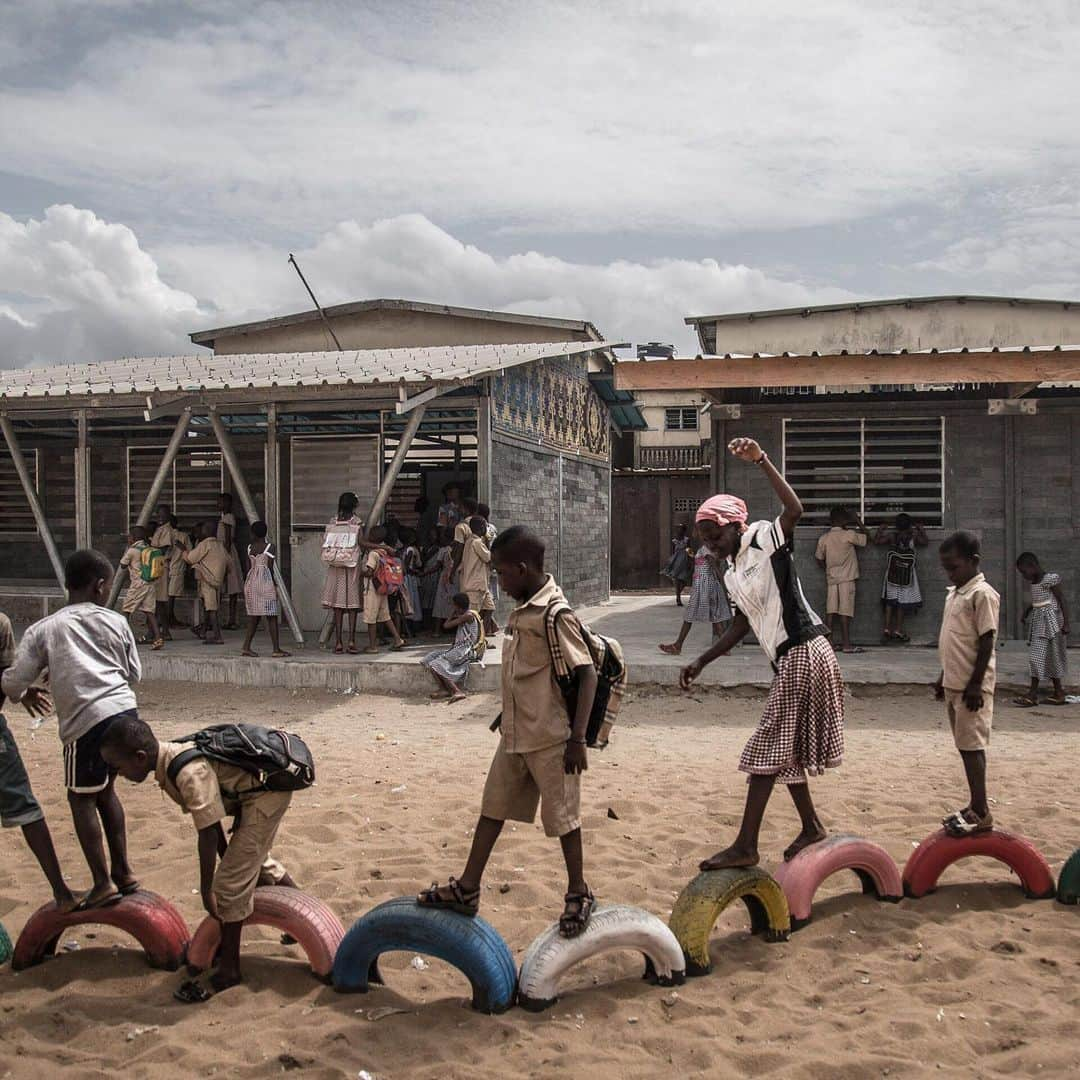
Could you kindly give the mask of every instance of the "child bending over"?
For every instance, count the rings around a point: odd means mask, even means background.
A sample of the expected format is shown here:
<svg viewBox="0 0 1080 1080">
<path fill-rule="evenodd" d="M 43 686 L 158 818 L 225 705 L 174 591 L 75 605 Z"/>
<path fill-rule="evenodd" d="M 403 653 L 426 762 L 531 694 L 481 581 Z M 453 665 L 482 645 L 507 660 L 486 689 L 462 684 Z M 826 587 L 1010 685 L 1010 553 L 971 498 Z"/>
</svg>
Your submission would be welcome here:
<svg viewBox="0 0 1080 1080">
<path fill-rule="evenodd" d="M 456 631 L 453 647 L 432 651 L 421 659 L 420 664 L 430 671 L 438 686 L 437 690 L 430 695 L 433 700 L 446 700 L 448 705 L 466 699 L 465 685 L 470 666 L 482 658 L 486 650 L 485 636 L 480 616 L 471 607 L 469 594 L 459 593 L 453 597 L 454 613 L 444 622 L 444 629 Z"/>
<path fill-rule="evenodd" d="M 161 789 L 191 817 L 197 831 L 201 897 L 206 912 L 223 924 L 216 971 L 209 981 L 213 992 L 219 992 L 241 982 L 240 943 L 243 921 L 254 911 L 254 892 L 265 867 L 277 867 L 276 885 L 296 887 L 286 872 L 270 856 L 271 847 L 292 797 L 292 792 L 263 790 L 259 777 L 233 765 L 196 754 L 170 778 L 170 765 L 179 754 L 192 748 L 190 743 L 159 742 L 148 725 L 132 713 L 113 724 L 102 741 L 102 753 L 114 771 L 135 784 L 142 783 L 152 772 Z M 184 982 L 174 996 L 187 1004 L 206 1001 L 213 994 L 196 983 Z M 228 815 L 236 818 L 230 839 L 226 842 L 223 823 Z"/>
<path fill-rule="evenodd" d="M 466 867 L 460 879 L 450 878 L 447 885 L 434 884 L 417 895 L 419 905 L 447 909 L 472 917 L 478 911 L 482 875 L 506 820 L 533 822 L 539 802 L 545 835 L 560 838 L 569 883 L 559 927 L 564 937 L 576 937 L 586 928 L 596 900 L 584 878 L 580 812 L 580 774 L 587 768 L 586 733 L 598 682 L 592 658 L 575 617 L 561 617 L 557 622 L 558 643 L 568 667 L 574 671 L 578 686 L 576 714 L 569 723 L 565 701 L 557 681 L 545 629 L 545 613 L 551 604 L 563 601 L 563 594 L 551 575 L 544 572 L 544 543 L 524 526 L 515 526 L 499 534 L 490 551 L 501 587 L 519 603 L 509 618 L 503 650 L 501 736 L 485 784 L 480 813 Z"/>
<path fill-rule="evenodd" d="M 34 684 L 47 668 L 63 748 L 65 781 L 76 833 L 93 878 L 92 889 L 81 905 L 85 908 L 103 907 L 140 888 L 127 859 L 125 812 L 114 789 L 115 775 L 101 755 L 101 743 L 110 725 L 119 718 L 137 716 L 133 685 L 142 675 L 135 638 L 125 617 L 105 607 L 114 575 L 111 564 L 100 552 L 80 549 L 67 559 L 64 572 L 69 602 L 61 610 L 32 625 L 23 636 L 11 667 L 3 673 L 2 691 L 13 700 L 34 702 Z"/>
<path fill-rule="evenodd" d="M 952 584 L 946 596 L 939 641 L 942 671 L 934 688 L 937 699 L 946 701 L 948 717 L 956 745 L 962 759 L 970 792 L 970 804 L 942 819 L 947 834 L 959 837 L 991 830 L 993 823 L 986 792 L 986 750 L 990 740 L 996 672 L 995 641 L 998 629 L 999 596 L 979 570 L 980 548 L 978 537 L 962 531 L 949 536 L 940 547 L 941 566 Z"/>
<path fill-rule="evenodd" d="M 1024 613 L 1023 619 L 1028 625 L 1029 664 L 1031 680 L 1029 694 L 1013 699 L 1013 704 L 1023 707 L 1031 707 L 1038 704 L 1038 690 L 1040 681 L 1051 681 L 1054 693 L 1047 703 L 1055 705 L 1066 705 L 1063 681 L 1067 674 L 1067 638 L 1069 631 L 1068 613 L 1059 574 L 1044 571 L 1035 555 L 1024 551 L 1017 560 L 1016 566 L 1022 576 L 1029 584 L 1031 591 L 1031 603 Z"/>
</svg>

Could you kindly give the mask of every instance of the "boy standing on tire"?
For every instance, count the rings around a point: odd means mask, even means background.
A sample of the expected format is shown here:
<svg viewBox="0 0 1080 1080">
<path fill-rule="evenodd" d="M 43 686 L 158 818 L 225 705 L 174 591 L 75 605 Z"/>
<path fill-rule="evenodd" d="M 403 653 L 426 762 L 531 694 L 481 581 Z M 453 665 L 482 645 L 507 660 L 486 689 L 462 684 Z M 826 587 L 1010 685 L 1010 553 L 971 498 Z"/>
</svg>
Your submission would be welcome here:
<svg viewBox="0 0 1080 1080">
<path fill-rule="evenodd" d="M 201 896 L 205 910 L 222 924 L 221 945 L 216 973 L 209 980 L 212 992 L 193 982 L 184 982 L 174 995 L 185 1003 L 198 1003 L 242 981 L 240 966 L 240 942 L 243 923 L 254 911 L 254 894 L 264 867 L 277 870 L 275 884 L 286 887 L 296 887 L 284 868 L 270 858 L 270 850 L 283 817 L 290 804 L 292 791 L 265 791 L 260 778 L 239 767 L 203 756 L 195 756 L 178 770 L 169 770 L 176 756 L 191 749 L 190 743 L 159 742 L 148 724 L 134 715 L 113 723 L 102 743 L 102 754 L 113 769 L 130 782 L 141 783 L 152 773 L 161 789 L 190 816 L 197 830 Z M 227 816 L 236 819 L 230 838 L 227 842 L 223 824 Z"/>
<path fill-rule="evenodd" d="M 416 899 L 421 906 L 448 909 L 473 917 L 478 911 L 482 875 L 506 820 L 533 823 L 539 803 L 545 835 L 559 837 L 569 879 L 560 929 L 565 937 L 577 937 L 586 928 L 596 901 L 584 878 L 580 812 L 580 774 L 587 769 L 586 734 L 597 687 L 596 669 L 576 618 L 563 616 L 556 621 L 558 647 L 577 682 L 577 709 L 571 723 L 556 675 L 545 629 L 545 615 L 549 606 L 565 598 L 552 576 L 544 572 L 544 543 L 524 526 L 515 526 L 500 533 L 491 547 L 491 558 L 502 588 L 518 602 L 506 629 L 503 649 L 500 739 L 486 781 L 470 854 L 461 878 L 423 890 Z"/>
</svg>

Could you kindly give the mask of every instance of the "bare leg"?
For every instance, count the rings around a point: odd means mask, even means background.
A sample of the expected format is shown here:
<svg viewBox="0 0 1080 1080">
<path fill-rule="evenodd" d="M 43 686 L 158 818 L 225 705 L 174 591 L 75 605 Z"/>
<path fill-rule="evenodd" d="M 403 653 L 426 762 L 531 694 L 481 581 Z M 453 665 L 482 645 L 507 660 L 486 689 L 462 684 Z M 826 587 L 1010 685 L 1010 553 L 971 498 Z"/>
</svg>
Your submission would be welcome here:
<svg viewBox="0 0 1080 1080">
<path fill-rule="evenodd" d="M 850 637 L 850 617 L 840 615 L 839 619 L 842 649 L 846 652 L 851 648 Z"/>
<path fill-rule="evenodd" d="M 581 895 L 587 894 L 589 890 L 583 874 L 583 850 L 581 829 L 579 828 L 559 838 L 567 870 L 568 892 Z"/>
<path fill-rule="evenodd" d="M 221 944 L 217 956 L 217 969 L 209 981 L 215 991 L 220 992 L 241 982 L 242 978 L 240 967 L 240 945 L 243 922 L 222 922 Z"/>
<path fill-rule="evenodd" d="M 1062 680 L 1058 679 L 1053 679 L 1052 681 L 1054 700 L 1058 702 L 1063 702 L 1065 698 L 1065 693 L 1063 687 Z"/>
<path fill-rule="evenodd" d="M 223 639 L 220 621 L 220 614 L 218 610 L 207 612 L 207 620 L 208 624 L 206 640 L 218 644 L 223 643 Z"/>
<path fill-rule="evenodd" d="M 157 619 L 156 614 L 148 612 L 146 616 L 147 622 L 148 630 L 153 641 L 158 641 L 162 637 Z"/>
<path fill-rule="evenodd" d="M 505 822 L 481 816 L 478 821 L 466 866 L 460 880 L 461 888 L 466 892 L 479 889 L 485 869 L 495 844 L 502 830 Z"/>
<path fill-rule="evenodd" d="M 663 651 L 671 655 L 680 655 L 683 644 L 691 628 L 692 624 L 688 622 L 683 622 L 677 638 L 675 642 L 670 644 L 662 644 L 658 647 Z"/>
<path fill-rule="evenodd" d="M 349 644 L 354 650 L 356 645 L 356 634 L 359 611 L 354 609 L 348 611 L 349 631 Z"/>
<path fill-rule="evenodd" d="M 279 636 L 279 617 L 272 615 L 267 617 L 267 622 L 274 657 L 285 657 L 291 655 L 281 648 Z"/>
<path fill-rule="evenodd" d="M 452 696 L 454 692 L 454 686 L 450 681 L 433 670 L 429 669 L 430 673 L 437 684 L 438 689 L 430 697 L 435 700 L 448 698 Z"/>
<path fill-rule="evenodd" d="M 744 813 L 738 836 L 730 847 L 714 855 L 700 864 L 700 870 L 707 870 L 753 866 L 759 862 L 758 841 L 763 816 L 775 783 L 776 774 L 764 775 L 751 775 L 749 783 Z"/>
<path fill-rule="evenodd" d="M 87 900 L 92 904 L 105 899 L 115 893 L 115 886 L 109 874 L 101 825 L 98 814 L 98 793 L 82 794 L 68 791 L 68 799 L 78 840 L 92 875 L 92 888 Z"/>
<path fill-rule="evenodd" d="M 252 651 L 252 643 L 260 620 L 260 616 L 249 616 L 246 634 L 242 647 L 242 655 L 255 657 L 257 654 Z"/>
<path fill-rule="evenodd" d="M 827 833 L 816 813 L 807 781 L 797 784 L 786 785 L 801 819 L 802 828 L 800 833 L 784 852 L 785 861 L 790 860 L 804 848 L 825 839 Z"/>
<path fill-rule="evenodd" d="M 986 816 L 989 812 L 986 787 L 986 754 L 984 750 L 976 750 L 972 751 L 960 750 L 963 762 L 971 797 L 970 805 L 973 812 L 981 818 Z"/>
<path fill-rule="evenodd" d="M 339 608 L 333 608 L 333 616 L 335 635 L 335 652 L 342 652 L 344 648 L 343 641 L 343 636 L 344 610 Z"/>
<path fill-rule="evenodd" d="M 77 901 L 64 879 L 46 821 L 42 819 L 22 827 L 24 839 L 37 860 L 51 888 L 57 909 L 65 912 L 73 909 Z"/>
<path fill-rule="evenodd" d="M 129 890 L 138 884 L 128 862 L 126 839 L 126 819 L 124 810 L 115 790 L 115 779 L 112 779 L 104 790 L 96 795 L 97 807 L 102 823 L 110 855 L 112 881 L 120 891 Z"/>
<path fill-rule="evenodd" d="M 378 638 L 378 623 L 367 624 L 368 638 L 368 645 L 366 651 L 369 653 L 375 653 L 379 651 Z"/>
<path fill-rule="evenodd" d="M 395 647 L 400 647 L 405 644 L 404 640 L 400 634 L 395 624 L 392 620 L 384 621 L 384 624 L 389 630 L 393 637 Z"/>
</svg>

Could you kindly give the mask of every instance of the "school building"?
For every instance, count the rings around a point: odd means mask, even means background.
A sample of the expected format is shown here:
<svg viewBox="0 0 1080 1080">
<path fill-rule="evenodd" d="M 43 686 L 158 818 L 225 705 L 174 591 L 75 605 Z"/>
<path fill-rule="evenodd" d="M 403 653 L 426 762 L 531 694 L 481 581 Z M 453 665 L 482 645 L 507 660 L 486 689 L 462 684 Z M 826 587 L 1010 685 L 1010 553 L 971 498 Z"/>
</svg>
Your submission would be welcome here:
<svg viewBox="0 0 1080 1080">
<path fill-rule="evenodd" d="M 321 536 L 342 491 L 355 490 L 368 523 L 391 515 L 406 525 L 431 524 L 449 480 L 489 505 L 497 527 L 529 522 L 548 542 L 549 564 L 574 603 L 592 603 L 608 597 L 611 425 L 640 423 L 630 395 L 614 391 L 610 354 L 592 323 L 395 300 L 372 300 L 191 334 L 200 354 L 0 372 L 0 600 L 10 612 L 36 615 L 62 601 L 62 559 L 76 547 L 92 545 L 117 560 L 129 526 L 148 519 L 158 501 L 170 504 L 184 526 L 215 516 L 218 492 L 234 491 L 242 551 L 249 519 L 264 517 L 277 544 L 295 632 L 311 634 L 323 625 Z M 425 516 L 416 509 L 421 495 L 430 501 Z"/>
<path fill-rule="evenodd" d="M 918 572 L 925 605 L 906 625 L 915 641 L 935 638 L 946 587 L 935 549 L 944 534 L 963 527 L 982 538 L 984 571 L 1003 597 L 1003 633 L 1019 638 L 1026 593 L 1013 565 L 1021 550 L 1036 551 L 1046 568 L 1062 573 L 1068 601 L 1080 611 L 1080 580 L 1074 555 L 1080 531 L 1080 303 L 958 295 L 692 317 L 703 355 L 696 358 L 618 364 L 615 386 L 672 409 L 708 402 L 704 458 L 692 468 L 631 471 L 616 476 L 613 501 L 616 519 L 648 507 L 642 529 L 625 535 L 623 551 L 613 553 L 616 588 L 631 575 L 660 584 L 656 571 L 666 559 L 672 530 L 710 493 L 726 489 L 747 498 L 752 517 L 772 515 L 778 503 L 761 475 L 726 454 L 726 443 L 737 434 L 755 437 L 782 467 L 807 507 L 796 541 L 796 561 L 809 599 L 824 610 L 825 576 L 814 560 L 815 545 L 833 506 L 844 505 L 860 513 L 870 529 L 904 511 L 926 526 L 931 544 L 919 552 Z M 886 549 L 870 547 L 862 552 L 854 636 L 865 643 L 878 640 L 881 626 L 880 594 Z"/>
</svg>

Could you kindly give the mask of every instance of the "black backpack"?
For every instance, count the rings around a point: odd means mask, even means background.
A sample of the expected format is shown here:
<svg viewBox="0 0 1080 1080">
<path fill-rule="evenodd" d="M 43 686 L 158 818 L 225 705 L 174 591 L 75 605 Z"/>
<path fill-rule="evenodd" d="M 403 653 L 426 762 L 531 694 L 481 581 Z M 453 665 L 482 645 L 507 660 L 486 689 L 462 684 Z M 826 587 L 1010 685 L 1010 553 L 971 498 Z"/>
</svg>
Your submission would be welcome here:
<svg viewBox="0 0 1080 1080">
<path fill-rule="evenodd" d="M 242 769 L 260 780 L 262 787 L 251 790 L 280 791 L 298 791 L 312 786 L 315 780 L 313 758 L 307 745 L 297 736 L 284 731 L 242 723 L 211 726 L 177 740 L 182 743 L 193 743 L 194 747 L 179 752 L 169 766 L 167 772 L 169 780 L 175 785 L 178 773 L 195 758 L 204 757 Z"/>
</svg>

